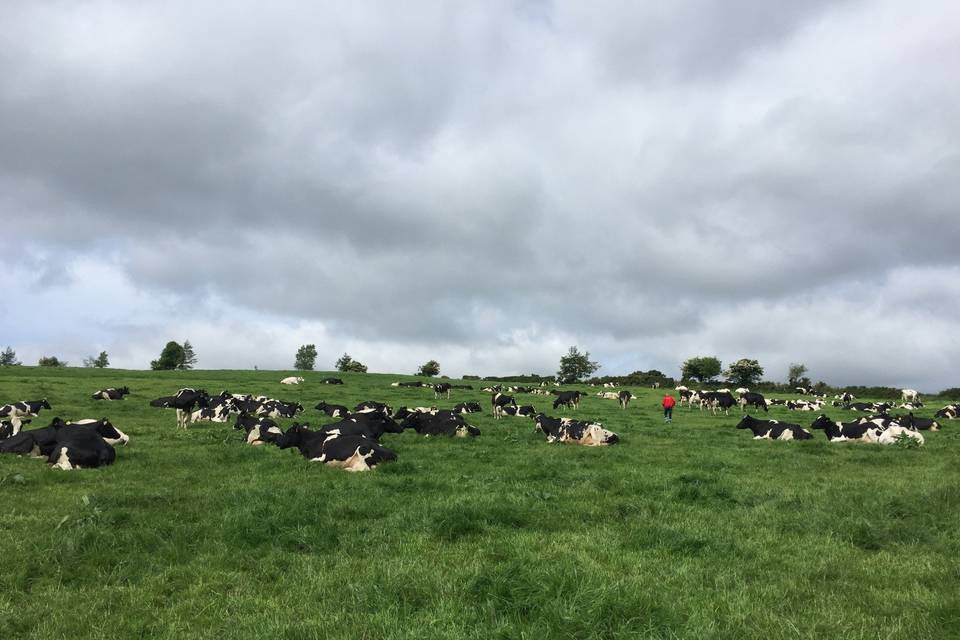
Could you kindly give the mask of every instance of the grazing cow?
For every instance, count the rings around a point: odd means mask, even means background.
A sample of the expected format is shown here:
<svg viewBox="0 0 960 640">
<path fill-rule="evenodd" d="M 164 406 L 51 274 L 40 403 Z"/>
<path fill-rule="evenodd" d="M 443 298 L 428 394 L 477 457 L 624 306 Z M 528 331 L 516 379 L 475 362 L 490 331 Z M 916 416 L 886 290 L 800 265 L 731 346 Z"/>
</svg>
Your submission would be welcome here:
<svg viewBox="0 0 960 640">
<path fill-rule="evenodd" d="M 436 399 L 445 394 L 447 399 L 449 399 L 452 385 L 448 383 L 439 383 L 433 385 L 433 389 Z"/>
<path fill-rule="evenodd" d="M 903 402 L 917 402 L 919 399 L 919 392 L 913 389 L 901 389 L 901 398 Z"/>
<path fill-rule="evenodd" d="M 530 405 L 525 405 L 517 407 L 504 407 L 502 410 L 505 415 L 520 417 L 526 416 L 531 417 L 537 414 L 536 409 Z"/>
<path fill-rule="evenodd" d="M 23 401 L 5 405 L 0 408 L 0 418 L 14 418 L 37 417 L 41 409 L 51 409 L 50 405 L 46 399 L 31 401 Z"/>
<path fill-rule="evenodd" d="M 591 423 L 563 418 L 554 418 L 539 414 L 534 417 L 536 426 L 534 430 L 546 434 L 548 444 L 557 442 L 589 446 L 604 446 L 619 443 L 619 435 L 605 429 L 598 423 Z"/>
<path fill-rule="evenodd" d="M 121 400 L 124 396 L 129 394 L 130 392 L 128 387 L 125 386 L 118 389 L 116 388 L 109 388 L 98 390 L 92 394 L 92 398 L 96 400 Z"/>
<path fill-rule="evenodd" d="M 502 394 L 504 393 L 496 392 L 491 398 L 491 403 L 493 411 L 493 415 L 495 419 L 501 418 L 503 414 L 503 408 L 507 406 L 517 407 L 518 406 L 513 397 Z"/>
<path fill-rule="evenodd" d="M 415 430 L 418 434 L 426 436 L 436 436 L 441 435 L 451 437 L 475 437 L 480 435 L 480 430 L 473 426 L 466 423 L 460 414 L 447 411 L 441 411 L 434 414 L 421 413 L 410 416 L 402 423 L 403 428 Z"/>
<path fill-rule="evenodd" d="M 277 446 L 282 449 L 294 447 L 309 461 L 322 463 L 352 472 L 366 471 L 383 462 L 396 460 L 396 454 L 372 439 L 358 435 L 341 435 L 324 432 L 312 432 L 305 425 L 294 424 L 279 439 Z"/>
<path fill-rule="evenodd" d="M 736 426 L 737 429 L 750 429 L 756 439 L 787 440 L 806 440 L 814 438 L 810 432 L 796 424 L 786 423 L 780 422 L 776 420 L 760 420 L 747 415 Z"/>
<path fill-rule="evenodd" d="M 871 422 L 854 422 L 846 423 L 834 422 L 824 415 L 820 415 L 811 425 L 811 429 L 819 429 L 824 431 L 827 438 L 830 442 L 856 441 L 876 443 L 882 429 Z"/>
<path fill-rule="evenodd" d="M 556 409 L 562 406 L 567 408 L 576 409 L 579 407 L 580 399 L 584 394 L 578 390 L 573 391 L 568 391 L 560 392 L 553 404 L 553 408 Z"/>
<path fill-rule="evenodd" d="M 923 430 L 938 431 L 940 427 L 939 423 L 934 419 L 915 417 L 912 412 L 905 416 L 899 416 L 895 418 L 899 425 L 912 430 Z"/>
<path fill-rule="evenodd" d="M 284 378 L 280 382 L 280 384 L 289 385 L 298 385 L 304 382 L 304 378 L 297 376 L 293 376 Z"/>
<path fill-rule="evenodd" d="M 277 444 L 283 433 L 278 424 L 269 418 L 260 417 L 244 413 L 241 413 L 237 418 L 234 424 L 234 429 L 240 430 L 245 432 L 245 440 L 249 445 L 257 446 L 269 443 Z"/>
<path fill-rule="evenodd" d="M 336 378 L 330 377 L 332 378 L 325 378 L 318 381 L 322 384 L 341 385 L 344 384 L 341 378 Z"/>
<path fill-rule="evenodd" d="M 948 405 L 937 411 L 934 417 L 936 418 L 953 419 L 960 417 L 960 404 L 951 404 L 953 405 Z"/>
<path fill-rule="evenodd" d="M 454 406 L 453 411 L 461 414 L 466 413 L 477 413 L 482 411 L 480 404 L 476 402 L 468 402 L 464 403 L 460 403 Z"/>
<path fill-rule="evenodd" d="M 626 409 L 629 403 L 634 397 L 630 392 L 626 390 L 621 390 L 618 396 L 619 403 L 622 409 Z"/>
<path fill-rule="evenodd" d="M 762 394 L 748 391 L 740 395 L 739 400 L 742 409 L 745 413 L 748 405 L 753 406 L 756 408 L 761 408 L 766 412 L 768 412 L 768 407 L 765 399 Z"/>
<path fill-rule="evenodd" d="M 331 417 L 338 418 L 342 418 L 347 416 L 351 413 L 346 406 L 326 403 L 322 401 L 315 406 L 316 409 Z"/>
<path fill-rule="evenodd" d="M 620 394 L 617 392 L 597 392 L 596 396 L 603 399 L 618 400 Z"/>
</svg>

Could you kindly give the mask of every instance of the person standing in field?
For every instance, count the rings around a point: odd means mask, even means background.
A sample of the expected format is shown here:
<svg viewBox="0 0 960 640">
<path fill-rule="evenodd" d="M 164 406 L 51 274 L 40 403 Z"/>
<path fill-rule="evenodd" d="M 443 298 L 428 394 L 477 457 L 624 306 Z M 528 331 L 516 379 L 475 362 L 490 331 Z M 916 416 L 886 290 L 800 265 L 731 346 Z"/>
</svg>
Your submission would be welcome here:
<svg viewBox="0 0 960 640">
<path fill-rule="evenodd" d="M 662 401 L 662 405 L 664 410 L 664 423 L 672 423 L 672 411 L 675 404 L 675 400 L 669 393 L 664 396 Z"/>
</svg>

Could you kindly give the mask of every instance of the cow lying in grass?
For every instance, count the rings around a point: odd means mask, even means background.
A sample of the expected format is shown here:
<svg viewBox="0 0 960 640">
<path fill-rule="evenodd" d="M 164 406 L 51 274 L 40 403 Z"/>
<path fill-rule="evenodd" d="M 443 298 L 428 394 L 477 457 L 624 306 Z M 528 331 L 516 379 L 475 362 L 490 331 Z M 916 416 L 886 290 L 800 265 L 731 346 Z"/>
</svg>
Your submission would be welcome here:
<svg viewBox="0 0 960 640">
<path fill-rule="evenodd" d="M 28 418 L 37 417 L 41 409 L 52 409 L 46 398 L 41 400 L 23 401 L 0 406 L 0 418 Z"/>
<path fill-rule="evenodd" d="M 537 414 L 536 408 L 531 405 L 524 405 L 519 407 L 509 406 L 502 408 L 502 414 L 504 415 L 520 417 L 532 417 Z"/>
<path fill-rule="evenodd" d="M 960 404 L 952 404 L 944 407 L 937 412 L 934 417 L 937 418 L 949 419 L 951 420 L 960 418 Z"/>
<path fill-rule="evenodd" d="M 319 462 L 353 472 L 366 471 L 383 462 L 396 460 L 396 454 L 374 440 L 361 435 L 346 435 L 323 431 L 313 432 L 306 425 L 294 424 L 277 440 L 277 446 L 282 449 L 297 448 L 306 460 L 313 462 Z"/>
<path fill-rule="evenodd" d="M 475 402 L 465 402 L 457 404 L 453 407 L 453 411 L 459 413 L 478 413 L 482 411 L 482 408 L 479 403 Z"/>
<path fill-rule="evenodd" d="M 22 431 L 16 435 L 0 441 L 0 453 L 9 453 L 34 457 L 46 457 L 51 466 L 65 470 L 97 467 L 112 463 L 115 458 L 114 444 L 127 444 L 129 437 L 117 429 L 104 417 L 98 420 L 88 419 L 67 423 L 57 416 L 48 427 Z"/>
<path fill-rule="evenodd" d="M 917 441 L 920 445 L 924 444 L 924 438 L 920 433 L 898 424 L 892 421 L 884 422 L 884 418 L 862 419 L 853 422 L 843 423 L 831 421 L 827 416 L 821 414 L 811 425 L 811 429 L 823 429 L 827 438 L 831 442 L 855 441 L 884 444 L 893 444 L 902 438 L 908 438 Z"/>
<path fill-rule="evenodd" d="M 283 432 L 278 424 L 269 418 L 262 417 L 241 413 L 237 418 L 234 424 L 234 429 L 240 430 L 245 432 L 245 438 L 247 443 L 255 446 L 270 443 L 276 444 Z"/>
<path fill-rule="evenodd" d="M 124 396 L 129 394 L 130 392 L 128 387 L 125 386 L 120 388 L 109 388 L 98 390 L 92 394 L 92 399 L 101 400 L 121 400 Z"/>
<path fill-rule="evenodd" d="M 412 429 L 421 435 L 427 436 L 474 437 L 480 435 L 480 430 L 473 426 L 466 423 L 461 415 L 447 410 L 442 410 L 435 413 L 417 413 L 406 418 L 400 425 L 405 429 Z"/>
<path fill-rule="evenodd" d="M 808 440 L 814 438 L 810 432 L 796 424 L 785 423 L 774 420 L 760 420 L 747 415 L 737 424 L 736 429 L 748 429 L 753 433 L 754 439 L 789 440 Z"/>
<path fill-rule="evenodd" d="M 557 442 L 589 446 L 604 446 L 619 443 L 619 435 L 605 429 L 598 423 L 591 423 L 564 418 L 552 418 L 541 413 L 534 417 L 536 426 L 534 430 L 546 434 L 548 444 Z"/>
<path fill-rule="evenodd" d="M 325 402 L 320 402 L 314 408 L 331 417 L 338 418 L 343 418 L 350 414 L 349 409 L 343 405 L 330 404 Z"/>
</svg>

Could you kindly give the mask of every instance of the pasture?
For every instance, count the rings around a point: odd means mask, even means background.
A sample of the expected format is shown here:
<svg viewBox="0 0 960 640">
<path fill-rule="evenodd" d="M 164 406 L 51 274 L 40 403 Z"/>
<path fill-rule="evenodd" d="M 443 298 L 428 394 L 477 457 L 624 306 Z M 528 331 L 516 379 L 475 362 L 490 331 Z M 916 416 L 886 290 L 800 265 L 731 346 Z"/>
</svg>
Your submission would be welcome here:
<svg viewBox="0 0 960 640">
<path fill-rule="evenodd" d="M 344 386 L 316 384 L 330 373 L 307 372 L 302 386 L 279 385 L 286 372 L 214 371 L 161 372 L 23 368 L 0 369 L 0 403 L 46 397 L 54 407 L 31 426 L 44 426 L 53 418 L 109 418 L 132 439 L 110 467 L 61 473 L 34 459 L 0 456 L 0 638 L 550 638 L 782 638 L 907 639 L 960 637 L 960 421 L 948 422 L 919 449 L 827 443 L 821 431 L 805 442 L 753 441 L 749 432 L 734 429 L 740 410 L 725 418 L 677 407 L 672 425 L 662 424 L 658 391 L 641 388 L 627 410 L 590 393 L 576 412 L 550 409 L 550 397 L 520 394 L 516 399 L 551 414 L 597 419 L 622 437 L 618 446 L 591 448 L 546 443 L 527 418 L 492 419 L 483 383 L 436 401 L 429 389 L 393 388 L 390 383 L 410 376 L 343 374 Z M 382 438 L 399 460 L 357 475 L 305 461 L 295 450 L 247 446 L 232 424 L 198 423 L 177 431 L 173 411 L 148 407 L 148 401 L 185 386 L 264 395 L 303 403 L 306 412 L 296 420 L 317 425 L 334 421 L 312 409 L 319 400 L 349 405 L 365 400 L 383 400 L 395 407 L 480 401 L 485 413 L 464 416 L 483 433 L 476 439 L 422 438 L 410 431 Z M 131 394 L 117 403 L 89 399 L 96 388 L 129 385 Z M 808 425 L 816 415 L 774 407 L 769 416 Z M 850 412 L 827 406 L 828 416 L 847 419 Z M 939 406 L 930 405 L 915 414 L 930 417 Z"/>
</svg>

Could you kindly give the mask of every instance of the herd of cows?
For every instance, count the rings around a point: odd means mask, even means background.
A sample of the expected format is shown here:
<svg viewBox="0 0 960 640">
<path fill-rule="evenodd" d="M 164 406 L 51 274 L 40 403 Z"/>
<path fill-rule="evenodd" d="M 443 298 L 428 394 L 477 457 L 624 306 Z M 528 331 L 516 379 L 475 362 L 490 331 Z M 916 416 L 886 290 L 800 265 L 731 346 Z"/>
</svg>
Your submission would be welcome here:
<svg viewBox="0 0 960 640">
<path fill-rule="evenodd" d="M 337 421 L 315 428 L 296 422 L 285 430 L 276 419 L 294 419 L 305 411 L 302 404 L 265 397 L 223 392 L 214 396 L 201 389 L 186 388 L 151 401 L 150 406 L 175 410 L 177 426 L 184 429 L 193 421 L 228 422 L 233 418 L 233 428 L 243 432 L 245 442 L 251 445 L 272 445 L 282 449 L 296 449 L 305 459 L 353 471 L 364 471 L 398 457 L 380 442 L 383 435 L 411 430 L 422 436 L 475 437 L 481 432 L 463 417 L 483 410 L 478 402 L 462 402 L 447 410 L 434 407 L 394 408 L 380 401 L 363 401 L 352 408 L 320 401 L 314 409 Z M 126 445 L 130 439 L 106 418 L 67 422 L 57 417 L 44 428 L 24 429 L 43 409 L 52 409 L 46 400 L 16 402 L 0 407 L 0 452 L 44 458 L 53 467 L 65 470 L 97 467 L 114 463 L 116 456 L 115 444 Z M 920 431 L 940 429 L 939 419 L 960 419 L 960 404 L 946 405 L 931 419 L 915 417 L 911 411 L 923 406 L 915 390 L 902 390 L 902 404 L 857 402 L 849 392 L 835 396 L 832 405 L 843 409 L 872 413 L 846 422 L 836 422 L 821 414 L 810 424 L 810 429 L 823 430 L 829 442 L 857 441 L 884 444 L 910 441 L 920 445 L 925 441 Z M 553 395 L 553 409 L 577 409 L 586 395 L 583 391 L 499 385 L 480 389 L 490 394 L 490 409 L 495 420 L 507 416 L 528 417 L 548 442 L 600 446 L 615 444 L 621 439 L 598 422 L 548 416 L 529 405 L 518 404 L 513 394 Z M 794 400 L 771 400 L 746 388 L 697 391 L 680 385 L 675 390 L 681 405 L 717 413 L 739 406 L 745 415 L 735 428 L 749 430 L 755 439 L 806 440 L 813 438 L 811 431 L 797 424 L 756 418 L 746 412 L 750 409 L 767 410 L 776 404 L 793 411 L 820 411 L 826 404 L 825 396 Z M 431 387 L 435 399 L 449 398 L 452 390 L 473 388 L 449 383 L 397 382 L 392 387 Z M 121 400 L 131 392 L 127 387 L 97 390 L 91 397 L 98 400 Z M 634 396 L 627 390 L 597 392 L 599 398 L 617 400 L 624 410 Z M 302 384 L 301 376 L 282 379 L 281 384 Z M 326 378 L 324 384 L 344 384 L 339 378 Z M 893 408 L 908 410 L 908 414 L 890 415 Z"/>
</svg>

